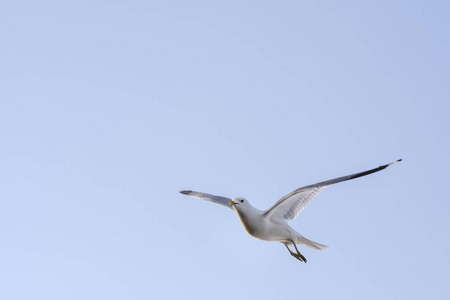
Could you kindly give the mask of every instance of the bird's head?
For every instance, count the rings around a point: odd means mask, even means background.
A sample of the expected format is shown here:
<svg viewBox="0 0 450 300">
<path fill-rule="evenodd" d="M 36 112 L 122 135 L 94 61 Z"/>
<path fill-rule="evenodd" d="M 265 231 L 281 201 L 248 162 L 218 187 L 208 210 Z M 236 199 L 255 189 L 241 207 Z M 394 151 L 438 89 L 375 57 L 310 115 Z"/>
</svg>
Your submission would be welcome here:
<svg viewBox="0 0 450 300">
<path fill-rule="evenodd" d="M 229 203 L 229 205 L 233 206 L 235 210 L 242 211 L 244 211 L 251 207 L 250 203 L 244 198 L 242 197 L 234 197 Z"/>
</svg>

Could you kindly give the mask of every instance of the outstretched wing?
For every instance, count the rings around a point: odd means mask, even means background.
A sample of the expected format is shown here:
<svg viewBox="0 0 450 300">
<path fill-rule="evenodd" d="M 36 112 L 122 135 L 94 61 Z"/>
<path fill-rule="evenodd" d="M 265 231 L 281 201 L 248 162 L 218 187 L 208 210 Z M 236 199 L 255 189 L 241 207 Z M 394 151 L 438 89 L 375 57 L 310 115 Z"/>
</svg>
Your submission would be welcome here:
<svg viewBox="0 0 450 300">
<path fill-rule="evenodd" d="M 264 214 L 265 216 L 273 218 L 281 218 L 287 221 L 291 220 L 297 217 L 300 212 L 310 203 L 313 198 L 328 186 L 337 183 L 353 179 L 371 174 L 382 170 L 402 160 L 400 159 L 392 163 L 388 164 L 366 171 L 353 174 L 321 182 L 300 188 L 283 197 L 279 200 L 269 209 Z"/>
<path fill-rule="evenodd" d="M 190 196 L 209 201 L 225 206 L 233 210 L 232 206 L 228 204 L 232 199 L 224 197 L 218 196 L 213 195 L 205 193 L 197 192 L 189 190 L 180 190 L 179 192 L 182 194 Z"/>
</svg>

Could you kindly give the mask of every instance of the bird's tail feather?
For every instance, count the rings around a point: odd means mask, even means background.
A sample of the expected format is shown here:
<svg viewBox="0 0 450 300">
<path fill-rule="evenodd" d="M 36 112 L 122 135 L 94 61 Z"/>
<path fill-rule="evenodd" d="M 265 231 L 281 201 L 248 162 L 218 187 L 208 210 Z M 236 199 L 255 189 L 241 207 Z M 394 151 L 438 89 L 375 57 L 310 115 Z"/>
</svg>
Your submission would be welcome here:
<svg viewBox="0 0 450 300">
<path fill-rule="evenodd" d="M 328 246 L 317 243 L 310 240 L 299 235 L 297 237 L 296 244 L 300 244 L 314 249 L 317 250 L 323 250 L 327 248 L 328 248 Z"/>
</svg>

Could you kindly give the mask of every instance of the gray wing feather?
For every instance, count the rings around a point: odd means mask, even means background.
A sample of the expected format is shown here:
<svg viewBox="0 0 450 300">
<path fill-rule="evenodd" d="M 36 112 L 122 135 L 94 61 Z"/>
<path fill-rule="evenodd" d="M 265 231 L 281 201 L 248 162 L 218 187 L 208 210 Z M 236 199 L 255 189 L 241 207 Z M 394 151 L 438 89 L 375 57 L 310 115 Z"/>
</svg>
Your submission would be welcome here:
<svg viewBox="0 0 450 300">
<path fill-rule="evenodd" d="M 282 215 L 285 220 L 291 220 L 295 218 L 312 200 L 315 196 L 321 192 L 326 187 L 317 187 L 315 188 L 311 188 L 299 191 L 293 195 L 287 200 L 280 204 L 277 209 L 281 209 Z M 283 208 L 280 207 L 283 206 Z"/>
<path fill-rule="evenodd" d="M 232 199 L 220 196 L 211 195 L 211 194 L 204 193 L 188 190 L 180 190 L 179 192 L 182 194 L 198 198 L 204 200 L 210 201 L 227 207 L 233 210 L 232 206 L 228 204 Z"/>
<path fill-rule="evenodd" d="M 400 159 L 392 163 L 388 164 L 366 171 L 344 176 L 310 185 L 298 189 L 285 196 L 279 200 L 269 209 L 263 215 L 274 217 L 281 217 L 288 221 L 296 218 L 301 211 L 310 203 L 312 199 L 324 189 L 330 185 L 364 176 L 380 171 L 402 160 Z"/>
</svg>

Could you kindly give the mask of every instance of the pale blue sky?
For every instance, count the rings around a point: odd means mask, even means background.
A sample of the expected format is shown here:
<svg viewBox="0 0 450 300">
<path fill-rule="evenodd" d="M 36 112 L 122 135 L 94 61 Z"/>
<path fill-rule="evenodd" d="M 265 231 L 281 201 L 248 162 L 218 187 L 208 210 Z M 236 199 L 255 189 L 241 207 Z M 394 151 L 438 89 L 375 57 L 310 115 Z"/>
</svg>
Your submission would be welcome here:
<svg viewBox="0 0 450 300">
<path fill-rule="evenodd" d="M 418 299 L 447 299 L 450 293 L 449 184 L 449 69 L 449 4 L 445 1 L 246 1 L 126 1 L 11 1 L 0 4 L 0 146 L 0 299 Z M 179 189 L 192 189 L 230 197 L 244 196 L 260 209 L 266 209 L 284 195 L 301 186 L 379 166 L 403 157 L 403 162 L 377 174 L 332 186 L 320 194 L 291 225 L 309 239 L 328 245 L 329 249 L 319 252 L 303 247 L 299 250 L 309 259 L 307 265 L 293 259 L 281 244 L 258 241 L 245 234 L 235 214 L 223 207 L 178 194 Z"/>
</svg>

